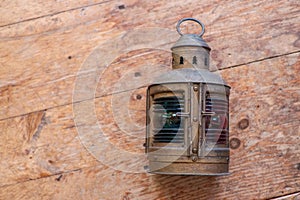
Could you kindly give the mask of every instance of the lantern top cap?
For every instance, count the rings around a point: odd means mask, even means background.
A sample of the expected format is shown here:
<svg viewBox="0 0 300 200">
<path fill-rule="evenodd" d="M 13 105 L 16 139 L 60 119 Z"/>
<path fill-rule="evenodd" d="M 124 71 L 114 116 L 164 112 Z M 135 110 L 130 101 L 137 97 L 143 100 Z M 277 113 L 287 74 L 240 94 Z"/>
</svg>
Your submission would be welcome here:
<svg viewBox="0 0 300 200">
<path fill-rule="evenodd" d="M 176 26 L 177 31 L 181 36 L 179 39 L 171 49 L 173 49 L 179 47 L 185 47 L 189 46 L 198 47 L 202 47 L 208 49 L 210 52 L 211 48 L 208 45 L 202 38 L 203 35 L 205 31 L 205 27 L 203 23 L 198 20 L 194 18 L 184 18 L 180 20 L 179 20 Z M 181 23 L 185 22 L 186 21 L 193 21 L 199 24 L 202 28 L 202 30 L 200 34 L 182 34 L 180 27 Z"/>
</svg>

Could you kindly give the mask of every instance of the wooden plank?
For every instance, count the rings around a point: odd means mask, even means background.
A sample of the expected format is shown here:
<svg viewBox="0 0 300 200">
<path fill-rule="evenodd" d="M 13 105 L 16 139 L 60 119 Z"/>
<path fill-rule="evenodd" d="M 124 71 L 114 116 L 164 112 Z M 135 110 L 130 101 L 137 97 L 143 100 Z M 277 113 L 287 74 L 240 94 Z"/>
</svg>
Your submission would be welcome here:
<svg viewBox="0 0 300 200">
<path fill-rule="evenodd" d="M 43 17 L 48 15 L 52 15 L 63 12 L 66 12 L 73 9 L 80 8 L 84 11 L 86 7 L 93 5 L 98 5 L 106 1 L 94 0 L 90 0 L 72 1 L 68 0 L 60 1 L 40 0 L 36 1 L 31 0 L 24 2 L 25 1 L 18 0 L 12 1 L 4 0 L 0 2 L 0 13 L 2 13 L 0 20 L 0 27 L 7 26 L 12 24 L 16 24 L 21 22 L 30 20 Z"/>
<path fill-rule="evenodd" d="M 102 4 L 88 7 L 82 15 L 82 9 L 77 9 L 59 13 L 54 15 L 27 21 L 7 27 L 3 27 L 0 31 L 0 81 L 0 120 L 28 113 L 71 103 L 76 74 L 85 60 L 95 48 L 106 42 L 113 42 L 117 36 L 127 31 L 138 28 L 158 27 L 168 29 L 175 32 L 175 24 L 180 18 L 191 16 L 202 20 L 207 26 L 207 32 L 204 37 L 212 48 L 212 64 L 220 68 L 224 68 L 274 56 L 299 51 L 299 1 L 256 1 L 242 2 L 233 0 L 220 3 L 219 1 L 208 1 L 198 2 L 190 0 L 184 1 L 152 1 L 148 3 L 131 0 L 126 0 L 121 2 L 126 8 L 121 10 L 116 6 L 121 3 L 117 1 L 106 2 Z M 153 40 L 169 42 L 178 39 L 163 35 L 160 35 Z M 170 54 L 161 52 L 162 56 L 152 62 L 159 63 L 170 58 Z M 121 55 L 116 58 L 121 60 L 119 64 L 124 70 L 131 69 L 121 58 L 127 55 Z M 36 5 L 41 12 L 48 12 L 45 6 Z M 105 53 L 110 53 L 111 49 L 107 49 Z M 18 11 L 19 7 L 11 8 Z M 146 9 L 148 14 L 143 14 Z"/>
<path fill-rule="evenodd" d="M 273 198 L 270 200 L 299 200 L 300 198 L 300 191 L 299 193 L 297 192 L 298 193 L 292 193 L 294 194 L 285 195 L 277 198 Z"/>
<path fill-rule="evenodd" d="M 104 142 L 110 142 L 115 148 L 132 152 L 142 155 L 144 138 L 145 110 L 145 88 L 118 93 L 88 101 L 84 101 L 76 104 L 74 114 L 71 106 L 63 106 L 25 116 L 1 121 L 0 149 L 6 149 L 1 155 L 0 171 L 6 172 L 1 174 L 0 199 L 47 199 L 51 198 L 58 199 L 64 197 L 79 199 L 187 199 L 266 199 L 299 192 L 300 182 L 300 150 L 299 141 L 300 137 L 299 122 L 300 116 L 299 101 L 300 97 L 299 88 L 300 52 L 243 66 L 222 70 L 221 74 L 232 87 L 230 102 L 231 153 L 230 176 L 220 177 L 168 176 L 151 175 L 143 173 L 125 173 L 144 168 L 144 160 L 138 160 L 130 154 L 120 163 L 121 158 L 116 155 L 114 149 L 103 149 Z M 96 163 L 80 144 L 72 117 L 81 117 L 86 121 L 82 124 L 78 124 L 79 131 L 86 130 L 86 137 L 81 140 L 100 162 Z M 88 115 L 80 115 L 76 106 L 80 106 L 83 110 L 90 109 L 90 105 L 94 106 L 97 118 L 90 111 Z M 94 123 L 100 126 L 104 136 L 103 138 Z M 123 113 L 130 117 L 125 119 Z M 22 182 L 31 178 L 35 180 Z M 31 191 L 36 191 L 33 195 Z"/>
<path fill-rule="evenodd" d="M 242 186 L 241 191 L 236 193 L 229 193 L 234 190 L 230 187 L 237 187 L 238 181 L 233 184 L 223 178 L 205 177 L 175 176 L 148 175 L 144 174 L 137 174 L 133 175 L 121 173 L 101 166 L 91 168 L 54 176 L 7 187 L 3 188 L 0 197 L 4 198 L 25 199 L 60 199 L 68 197 L 74 199 L 106 199 L 110 200 L 119 199 L 188 199 L 196 200 L 200 198 L 215 199 L 241 199 L 245 198 L 260 199 L 267 199 L 268 194 L 260 194 L 256 196 L 246 191 L 252 191 L 252 187 L 247 190 L 246 186 Z M 243 195 L 243 191 L 247 193 Z"/>
<path fill-rule="evenodd" d="M 96 163 L 95 159 L 91 156 L 81 144 L 74 126 L 71 113 L 71 106 L 68 106 L 46 111 L 42 111 L 0 122 L 1 137 L 0 149 L 1 165 L 0 169 L 1 173 L 0 178 L 1 182 L 0 185 L 7 185 L 28 180 L 44 177 L 51 175 L 92 165 Z"/>
</svg>

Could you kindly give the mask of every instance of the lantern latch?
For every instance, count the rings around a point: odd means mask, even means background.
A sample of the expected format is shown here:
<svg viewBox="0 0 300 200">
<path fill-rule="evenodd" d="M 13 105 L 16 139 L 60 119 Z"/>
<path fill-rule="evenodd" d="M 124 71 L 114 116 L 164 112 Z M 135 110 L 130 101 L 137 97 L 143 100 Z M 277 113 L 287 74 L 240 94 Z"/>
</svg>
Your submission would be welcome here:
<svg viewBox="0 0 300 200">
<path fill-rule="evenodd" d="M 178 112 L 177 111 L 176 116 L 181 117 L 189 117 L 190 115 L 190 113 Z"/>
<path fill-rule="evenodd" d="M 202 111 L 202 115 L 205 116 L 212 116 L 217 114 L 214 112 L 210 112 Z"/>
</svg>

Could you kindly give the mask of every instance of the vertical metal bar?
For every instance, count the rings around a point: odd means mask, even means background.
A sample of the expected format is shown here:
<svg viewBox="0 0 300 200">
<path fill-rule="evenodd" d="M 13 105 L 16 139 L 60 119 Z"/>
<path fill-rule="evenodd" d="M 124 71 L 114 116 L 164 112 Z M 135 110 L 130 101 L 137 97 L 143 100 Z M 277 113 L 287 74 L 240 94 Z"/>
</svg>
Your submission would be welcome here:
<svg viewBox="0 0 300 200">
<path fill-rule="evenodd" d="M 184 100 L 185 98 L 185 104 L 184 102 L 185 107 L 184 112 L 189 113 L 190 113 L 190 114 L 189 118 L 184 118 L 185 128 L 184 132 L 185 134 L 185 144 L 186 151 L 189 157 L 191 149 L 190 147 L 190 143 L 192 136 L 191 121 L 191 92 L 190 85 L 192 84 L 188 84 L 186 85 L 185 86 L 185 92 L 186 94 Z"/>
<path fill-rule="evenodd" d="M 203 101 L 203 85 L 201 82 L 199 85 L 199 90 L 198 95 L 199 93 L 198 112 L 199 126 L 198 133 L 199 137 L 198 148 L 198 156 L 201 157 L 201 153 L 202 151 L 201 149 L 203 141 L 203 132 L 202 127 L 203 129 L 202 117 Z"/>
<path fill-rule="evenodd" d="M 199 132 L 199 106 L 198 108 L 199 102 L 199 97 L 198 99 L 199 93 L 199 84 L 197 83 L 193 83 L 195 84 L 191 84 L 191 117 L 192 133 L 192 137 L 191 154 L 198 154 Z"/>
<path fill-rule="evenodd" d="M 201 123 L 200 131 L 201 139 L 199 142 L 199 149 L 198 154 L 200 157 L 204 157 L 205 155 L 205 144 L 206 140 L 205 133 L 205 119 L 203 115 L 202 116 L 202 111 L 205 111 L 206 101 L 206 97 L 205 99 L 207 89 L 206 84 L 201 84 L 201 88 L 200 89 L 201 91 L 199 95 L 201 95 L 201 100 L 203 100 L 199 103 L 201 104 L 199 108 L 200 111 L 199 112 Z"/>
<path fill-rule="evenodd" d="M 150 142 L 150 134 L 151 136 L 150 129 L 150 118 L 153 116 L 150 116 L 150 106 L 151 100 L 149 99 L 153 97 L 150 96 L 150 88 L 147 89 L 147 93 L 146 110 L 146 130 L 145 147 L 145 152 L 147 153 L 149 152 Z"/>
</svg>

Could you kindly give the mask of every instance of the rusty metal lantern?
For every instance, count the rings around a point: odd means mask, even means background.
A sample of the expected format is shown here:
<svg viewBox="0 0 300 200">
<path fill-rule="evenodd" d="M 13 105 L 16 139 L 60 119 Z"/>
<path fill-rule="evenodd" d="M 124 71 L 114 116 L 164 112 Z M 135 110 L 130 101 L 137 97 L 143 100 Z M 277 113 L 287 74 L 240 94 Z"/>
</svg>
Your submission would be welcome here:
<svg viewBox="0 0 300 200">
<path fill-rule="evenodd" d="M 147 112 L 146 151 L 149 161 L 148 172 L 158 174 L 191 175 L 223 175 L 228 174 L 229 170 L 229 96 L 230 88 L 219 75 L 209 71 L 209 64 L 210 48 L 202 38 L 205 30 L 203 24 L 199 21 L 193 18 L 184 18 L 177 23 L 177 31 L 181 36 L 172 48 L 172 71 L 158 77 L 155 82 L 148 87 L 147 94 L 147 104 L 146 108 Z M 202 31 L 199 35 L 193 34 L 182 34 L 180 28 L 181 23 L 190 20 L 195 22 L 202 26 Z"/>
</svg>

